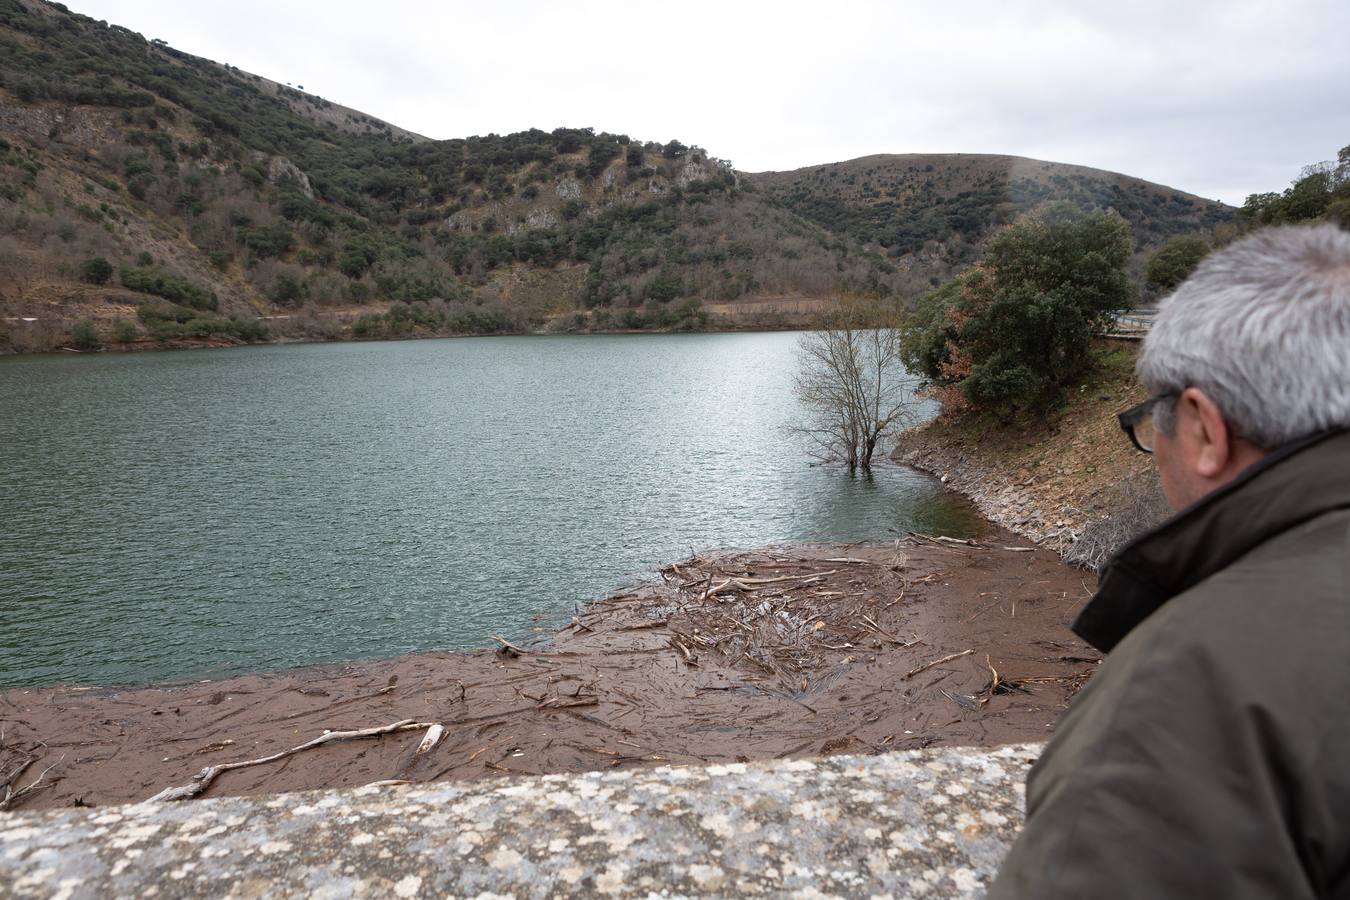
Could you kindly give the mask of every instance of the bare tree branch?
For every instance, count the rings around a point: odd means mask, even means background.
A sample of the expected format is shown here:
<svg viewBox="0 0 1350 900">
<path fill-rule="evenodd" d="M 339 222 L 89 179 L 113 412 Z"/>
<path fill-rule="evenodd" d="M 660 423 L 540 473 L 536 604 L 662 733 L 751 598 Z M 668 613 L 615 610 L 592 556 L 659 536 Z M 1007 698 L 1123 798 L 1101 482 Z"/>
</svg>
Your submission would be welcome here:
<svg viewBox="0 0 1350 900">
<path fill-rule="evenodd" d="M 900 334 L 878 303 L 855 299 L 845 299 L 823 329 L 805 334 L 799 344 L 799 364 L 793 391 L 807 412 L 806 421 L 792 430 L 810 440 L 812 455 L 819 459 L 844 462 L 850 470 L 870 470 L 873 454 L 883 438 L 916 420 L 918 402 L 913 395 L 918 382 L 905 368 L 900 355 Z"/>
</svg>

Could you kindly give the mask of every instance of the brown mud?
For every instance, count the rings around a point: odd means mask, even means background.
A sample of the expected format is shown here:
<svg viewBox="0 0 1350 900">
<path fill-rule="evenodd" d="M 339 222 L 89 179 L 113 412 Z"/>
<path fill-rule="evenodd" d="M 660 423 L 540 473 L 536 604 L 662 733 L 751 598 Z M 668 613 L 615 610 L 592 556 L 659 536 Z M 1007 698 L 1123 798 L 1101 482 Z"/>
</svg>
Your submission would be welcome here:
<svg viewBox="0 0 1350 900">
<path fill-rule="evenodd" d="M 368 728 L 406 720 L 443 725 L 443 738 L 431 751 L 414 755 L 425 729 L 330 743 L 266 764 L 226 772 L 209 785 L 205 797 L 352 786 L 394 779 L 418 782 L 668 764 L 678 765 L 843 753 L 872 753 L 940 744 L 989 745 L 1046 738 L 1071 696 L 1094 669 L 1098 657 L 1067 629 L 1094 586 L 1091 576 L 1067 567 L 1053 554 L 999 529 L 973 545 L 914 536 L 884 544 L 801 546 L 703 555 L 663 569 L 661 582 L 597 601 L 543 646 L 455 653 L 439 652 L 203 682 L 128 688 L 13 689 L 0 692 L 0 782 L 24 760 L 33 760 L 12 787 L 23 788 L 45 771 L 44 784 L 12 805 L 26 809 L 133 802 L 185 783 L 206 766 L 258 758 L 311 741 L 326 731 Z"/>
</svg>

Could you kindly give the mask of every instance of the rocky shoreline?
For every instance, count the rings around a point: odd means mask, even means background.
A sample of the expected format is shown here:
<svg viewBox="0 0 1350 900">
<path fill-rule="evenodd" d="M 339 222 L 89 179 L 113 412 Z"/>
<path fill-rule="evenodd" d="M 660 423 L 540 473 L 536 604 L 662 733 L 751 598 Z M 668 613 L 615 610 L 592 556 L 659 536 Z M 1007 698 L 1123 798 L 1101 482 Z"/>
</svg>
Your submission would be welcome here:
<svg viewBox="0 0 1350 900">
<path fill-rule="evenodd" d="M 1118 511 L 1127 488 L 1146 494 L 1155 479 L 1150 458 L 1135 451 L 1119 430 L 1114 413 L 1142 400 L 1145 392 L 1134 382 L 1132 346 L 1073 392 L 1065 407 L 1031 424 L 1002 424 L 971 412 L 946 414 L 901 434 L 891 459 L 932 474 L 948 487 L 968 497 L 988 520 L 1040 545 L 1072 558 L 1075 545 L 1100 522 Z"/>
<path fill-rule="evenodd" d="M 1074 541 L 1082 524 L 1077 509 L 1063 506 L 1045 510 L 1032 477 L 1017 482 L 993 469 L 978 456 L 923 441 L 924 446 L 897 451 L 894 460 L 938 477 L 943 484 L 972 501 L 983 516 L 995 524 L 1032 541 L 1062 551 Z"/>
</svg>

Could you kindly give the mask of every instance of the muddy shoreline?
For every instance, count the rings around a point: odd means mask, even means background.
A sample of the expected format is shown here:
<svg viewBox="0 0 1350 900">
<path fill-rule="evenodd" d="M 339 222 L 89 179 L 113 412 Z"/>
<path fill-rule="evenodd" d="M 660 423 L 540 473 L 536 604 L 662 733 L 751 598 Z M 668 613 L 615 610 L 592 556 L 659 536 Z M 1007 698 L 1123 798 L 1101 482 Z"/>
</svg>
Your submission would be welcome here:
<svg viewBox="0 0 1350 900">
<path fill-rule="evenodd" d="M 209 681 L 126 688 L 45 688 L 0 690 L 0 779 L 30 756 L 32 763 L 14 785 L 24 787 L 44 770 L 46 786 L 19 799 L 14 808 L 33 809 L 135 802 L 189 781 L 205 766 L 258 758 L 311 741 L 325 731 L 369 728 L 406 720 L 443 725 L 443 738 L 430 752 L 415 754 L 424 729 L 331 743 L 270 763 L 223 773 L 205 796 L 256 794 L 397 780 L 418 782 L 643 766 L 878 752 L 936 745 L 988 745 L 1044 739 L 1099 657 L 1067 629 L 1094 586 L 1091 577 L 1064 565 L 1056 554 L 998 528 L 971 544 L 913 536 L 885 543 L 780 547 L 702 555 L 664 568 L 661 582 L 595 601 L 541 646 L 429 653 Z"/>
</svg>

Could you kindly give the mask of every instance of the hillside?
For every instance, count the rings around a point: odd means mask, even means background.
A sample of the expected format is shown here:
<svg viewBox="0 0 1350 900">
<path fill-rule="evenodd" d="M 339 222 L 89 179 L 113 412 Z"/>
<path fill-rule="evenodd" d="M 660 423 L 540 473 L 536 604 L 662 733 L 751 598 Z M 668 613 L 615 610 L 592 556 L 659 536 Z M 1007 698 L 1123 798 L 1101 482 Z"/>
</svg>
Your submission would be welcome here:
<svg viewBox="0 0 1350 900">
<path fill-rule="evenodd" d="M 1004 178 L 976 157 L 883 157 L 786 173 L 746 176 L 697 147 L 578 128 L 434 141 L 326 100 L 37 0 L 0 0 L 0 350 L 233 342 L 273 337 L 330 338 L 625 328 L 691 328 L 808 323 L 839 292 L 865 292 L 909 300 L 936 278 L 975 259 L 984 233 L 1020 209 L 1048 198 L 1103 200 L 1057 168 L 1043 178 Z M 1158 186 L 1116 177 L 1147 212 L 1141 246 L 1223 212 Z"/>
<path fill-rule="evenodd" d="M 919 290 L 944 279 L 978 259 L 985 238 L 1018 215 L 1050 200 L 1069 200 L 1085 208 L 1115 209 L 1131 225 L 1138 252 L 1153 249 L 1176 234 L 1209 229 L 1236 216 L 1237 210 L 1222 204 L 1136 178 L 1091 168 L 1003 155 L 967 154 L 886 154 L 783 172 L 769 172 L 747 175 L 745 180 L 785 208 L 825 228 L 882 250 Z"/>
</svg>

